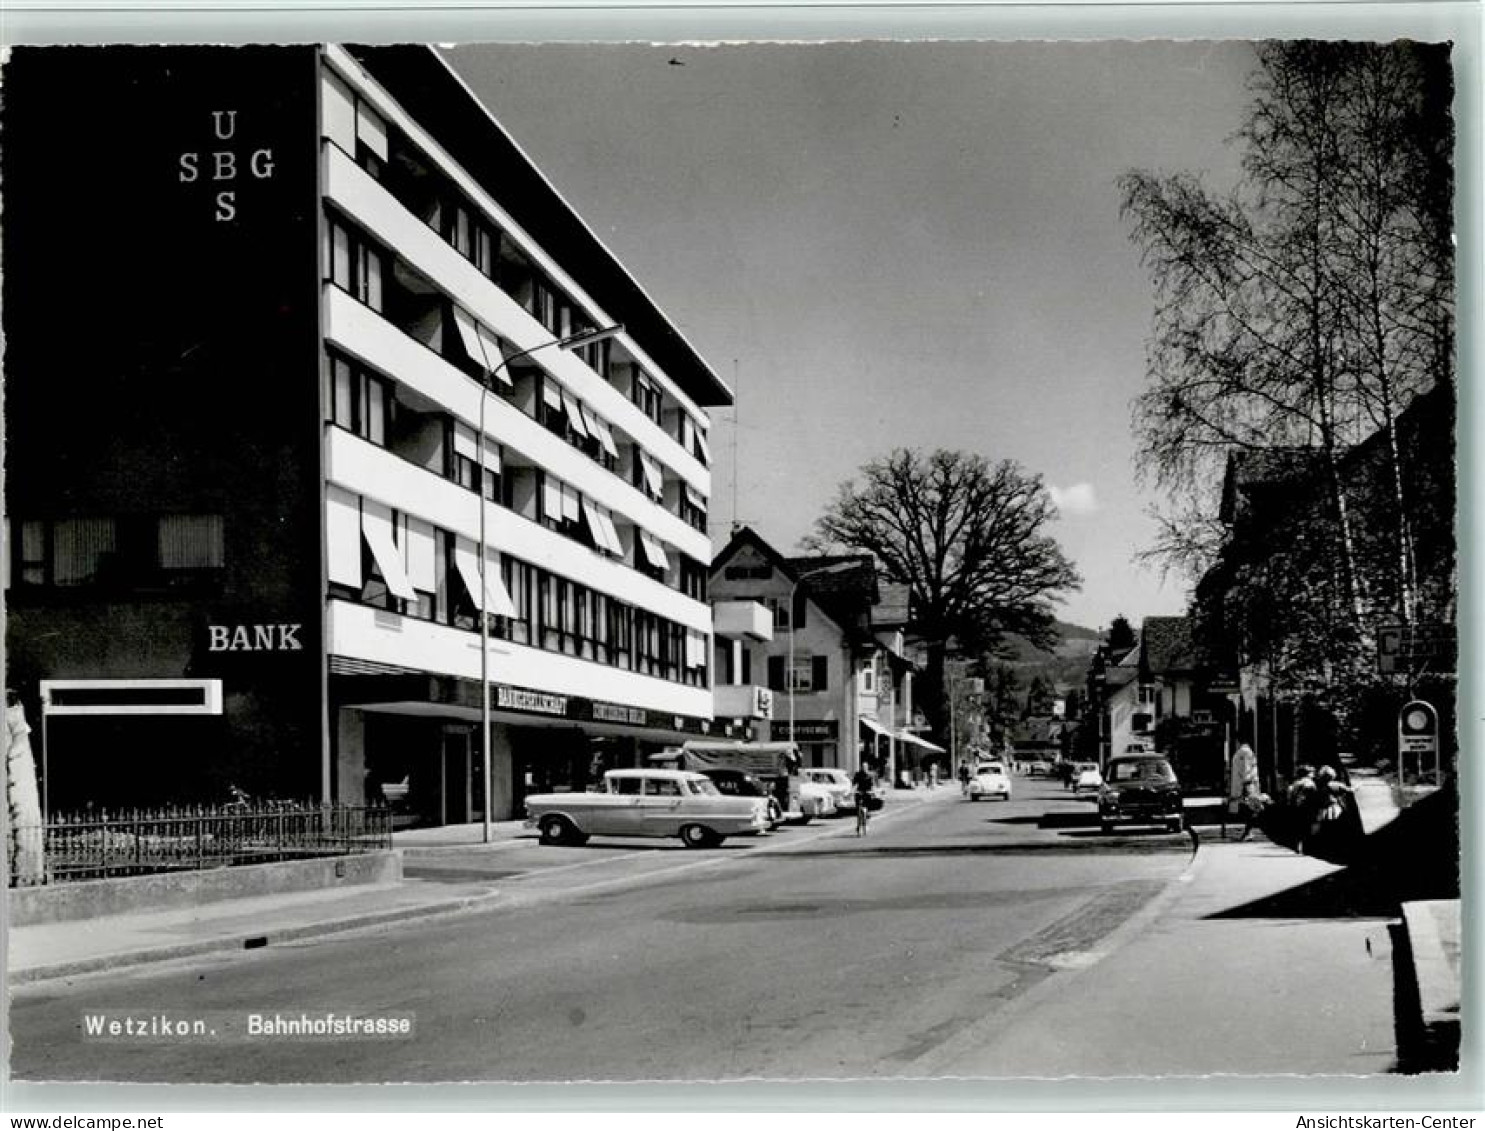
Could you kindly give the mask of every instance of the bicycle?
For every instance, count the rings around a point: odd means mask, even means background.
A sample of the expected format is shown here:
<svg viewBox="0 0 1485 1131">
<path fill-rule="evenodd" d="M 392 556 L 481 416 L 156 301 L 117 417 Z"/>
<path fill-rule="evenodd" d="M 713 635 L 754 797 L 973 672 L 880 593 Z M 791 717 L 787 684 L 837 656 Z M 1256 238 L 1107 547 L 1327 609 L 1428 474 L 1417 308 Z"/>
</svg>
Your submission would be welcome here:
<svg viewBox="0 0 1485 1131">
<path fill-rule="evenodd" d="M 856 833 L 858 837 L 866 834 L 869 817 L 869 795 L 860 794 L 856 796 Z"/>
</svg>

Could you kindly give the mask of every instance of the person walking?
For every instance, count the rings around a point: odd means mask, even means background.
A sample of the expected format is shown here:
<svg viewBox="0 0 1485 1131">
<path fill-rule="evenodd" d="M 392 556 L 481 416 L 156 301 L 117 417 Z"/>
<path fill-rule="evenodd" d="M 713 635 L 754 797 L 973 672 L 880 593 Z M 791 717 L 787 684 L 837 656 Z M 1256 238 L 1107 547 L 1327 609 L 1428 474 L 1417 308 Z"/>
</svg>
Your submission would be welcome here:
<svg viewBox="0 0 1485 1131">
<path fill-rule="evenodd" d="M 1244 827 L 1238 838 L 1239 843 L 1247 841 L 1266 808 L 1267 797 L 1261 792 L 1256 754 L 1247 744 L 1241 744 L 1233 755 L 1229 781 L 1229 796 L 1244 821 Z"/>
<path fill-rule="evenodd" d="M 966 760 L 961 760 L 958 771 L 958 776 L 961 786 L 962 795 L 967 796 L 969 792 L 969 786 L 971 778 L 971 773 L 969 764 Z"/>
</svg>

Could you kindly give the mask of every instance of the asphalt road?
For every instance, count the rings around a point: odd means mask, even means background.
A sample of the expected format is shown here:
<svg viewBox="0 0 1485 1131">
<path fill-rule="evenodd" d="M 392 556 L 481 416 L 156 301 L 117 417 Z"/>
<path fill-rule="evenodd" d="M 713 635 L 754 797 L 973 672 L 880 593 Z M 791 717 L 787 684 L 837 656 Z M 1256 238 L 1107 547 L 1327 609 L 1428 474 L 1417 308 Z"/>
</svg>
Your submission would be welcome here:
<svg viewBox="0 0 1485 1131">
<path fill-rule="evenodd" d="M 893 811 L 858 839 L 848 818 L 696 853 L 671 842 L 592 842 L 584 848 L 521 847 L 423 858 L 410 870 L 427 882 L 492 878 L 511 898 L 486 910 L 266 949 L 18 988 L 12 999 L 12 1075 L 18 1079 L 196 1082 L 272 1082 L 676 1080 L 933 1075 L 955 1065 L 992 1020 L 1055 971 L 1092 963 L 1105 941 L 1181 873 L 1191 852 L 1184 835 L 1099 836 L 1087 802 L 1074 801 L 1055 784 L 1018 778 L 1016 801 L 973 803 L 952 796 Z M 325 1014 L 411 1016 L 413 1035 L 393 1038 L 96 1040 L 84 1038 L 84 1015 L 145 1024 L 163 1014 L 239 1037 L 251 1016 L 318 1019 Z"/>
</svg>

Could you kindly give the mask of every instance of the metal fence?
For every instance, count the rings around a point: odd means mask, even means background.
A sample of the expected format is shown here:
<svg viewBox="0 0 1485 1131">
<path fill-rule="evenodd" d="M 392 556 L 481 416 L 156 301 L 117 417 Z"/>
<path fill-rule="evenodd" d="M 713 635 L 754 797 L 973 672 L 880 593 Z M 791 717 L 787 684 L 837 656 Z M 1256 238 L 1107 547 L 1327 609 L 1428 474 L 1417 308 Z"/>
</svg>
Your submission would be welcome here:
<svg viewBox="0 0 1485 1131">
<path fill-rule="evenodd" d="M 391 847 L 391 822 L 388 808 L 290 803 L 265 803 L 214 807 L 181 807 L 111 814 L 55 815 L 43 828 L 12 828 L 9 885 L 62 882 L 183 871 L 364 853 Z M 42 869 L 18 875 L 16 845 L 42 851 Z"/>
</svg>

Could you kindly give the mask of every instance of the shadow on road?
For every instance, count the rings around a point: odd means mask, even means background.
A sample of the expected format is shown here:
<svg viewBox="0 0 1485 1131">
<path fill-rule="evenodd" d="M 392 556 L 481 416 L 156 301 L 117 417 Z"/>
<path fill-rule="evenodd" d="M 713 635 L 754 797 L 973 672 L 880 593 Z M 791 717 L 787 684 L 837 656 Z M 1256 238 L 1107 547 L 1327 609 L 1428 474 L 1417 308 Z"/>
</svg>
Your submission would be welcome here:
<svg viewBox="0 0 1485 1131">
<path fill-rule="evenodd" d="M 810 859 L 833 856 L 881 856 L 885 857 L 930 856 L 1087 855 L 1092 849 L 1089 845 L 1075 841 L 1015 842 L 1004 844 L 964 843 L 900 844 L 876 844 L 852 838 L 839 847 L 827 847 L 819 842 L 797 850 L 769 852 L 769 859 Z M 1127 838 L 1114 834 L 1101 838 L 1097 849 L 1129 854 L 1189 852 L 1189 844 L 1184 836 Z"/>
<path fill-rule="evenodd" d="M 1370 836 L 1361 837 L 1345 854 L 1342 870 L 1273 895 L 1213 914 L 1208 918 L 1366 918 L 1399 916 L 1403 901 L 1459 898 L 1458 792 L 1452 784 L 1407 809 L 1399 817 Z M 1272 851 L 1287 855 L 1290 850 L 1276 843 Z"/>
</svg>

